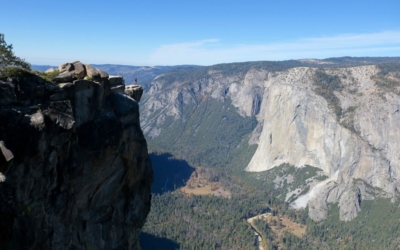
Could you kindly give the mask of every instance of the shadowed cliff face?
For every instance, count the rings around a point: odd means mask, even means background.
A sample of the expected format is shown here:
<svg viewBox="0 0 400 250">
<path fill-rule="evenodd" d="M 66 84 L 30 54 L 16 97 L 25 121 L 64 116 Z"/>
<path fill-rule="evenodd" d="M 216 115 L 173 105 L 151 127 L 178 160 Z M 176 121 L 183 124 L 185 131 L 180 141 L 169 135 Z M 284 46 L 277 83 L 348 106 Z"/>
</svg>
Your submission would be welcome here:
<svg viewBox="0 0 400 250">
<path fill-rule="evenodd" d="M 192 174 L 195 170 L 195 168 L 191 167 L 186 161 L 182 160 L 174 159 L 172 155 L 167 153 L 162 154 L 152 153 L 150 155 L 155 173 L 156 173 L 152 187 L 152 192 L 155 194 L 161 194 L 167 192 L 173 191 L 180 188 L 184 187 Z"/>
<path fill-rule="evenodd" d="M 80 80 L 55 85 L 35 76 L 0 78 L 0 158 L 1 180 L 6 179 L 0 185 L 0 216 L 8 219 L 1 221 L 0 249 L 6 245 L 11 249 L 139 249 L 139 232 L 150 209 L 151 187 L 153 172 L 147 150 L 147 145 L 140 127 L 138 102 L 125 94 L 112 91 L 108 77 L 97 79 L 97 82 Z"/>
</svg>

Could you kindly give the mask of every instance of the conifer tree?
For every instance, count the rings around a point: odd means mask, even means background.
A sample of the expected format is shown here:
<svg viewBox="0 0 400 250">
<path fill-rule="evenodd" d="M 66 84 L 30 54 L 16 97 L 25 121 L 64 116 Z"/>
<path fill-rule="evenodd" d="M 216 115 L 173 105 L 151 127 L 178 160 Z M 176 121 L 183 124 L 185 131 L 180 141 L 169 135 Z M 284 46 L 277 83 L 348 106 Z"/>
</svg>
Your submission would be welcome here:
<svg viewBox="0 0 400 250">
<path fill-rule="evenodd" d="M 30 70 L 30 64 L 23 59 L 20 58 L 16 56 L 15 55 L 13 51 L 12 52 L 13 48 L 12 44 L 7 44 L 4 38 L 4 34 L 0 33 L 0 67 L 11 66 L 15 66 Z"/>
</svg>

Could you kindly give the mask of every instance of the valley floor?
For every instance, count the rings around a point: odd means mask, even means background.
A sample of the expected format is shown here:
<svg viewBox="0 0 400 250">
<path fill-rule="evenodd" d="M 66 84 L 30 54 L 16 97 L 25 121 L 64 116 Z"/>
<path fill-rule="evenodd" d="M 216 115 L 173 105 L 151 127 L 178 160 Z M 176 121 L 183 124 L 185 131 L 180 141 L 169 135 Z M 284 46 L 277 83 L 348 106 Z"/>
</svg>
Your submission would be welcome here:
<svg viewBox="0 0 400 250">
<path fill-rule="evenodd" d="M 293 249 L 398 249 L 400 245 L 400 202 L 391 203 L 389 199 L 381 199 L 361 202 L 361 211 L 353 221 L 343 222 L 339 220 L 339 209 L 337 204 L 329 204 L 329 214 L 326 220 L 315 222 L 308 218 L 308 209 L 292 210 L 289 205 L 292 200 L 287 194 L 300 196 L 309 190 L 308 184 L 311 180 L 322 181 L 326 178 L 319 169 L 309 166 L 298 168 L 285 164 L 264 172 L 254 173 L 244 172 L 240 169 L 228 171 L 223 168 L 191 167 L 186 161 L 176 159 L 170 154 L 151 154 L 155 176 L 151 209 L 143 230 L 143 250 L 202 249 L 260 250 L 260 245 L 264 250 Z M 262 239 L 261 243 L 255 235 L 255 229 Z M 302 191 L 292 193 L 300 187 Z"/>
</svg>

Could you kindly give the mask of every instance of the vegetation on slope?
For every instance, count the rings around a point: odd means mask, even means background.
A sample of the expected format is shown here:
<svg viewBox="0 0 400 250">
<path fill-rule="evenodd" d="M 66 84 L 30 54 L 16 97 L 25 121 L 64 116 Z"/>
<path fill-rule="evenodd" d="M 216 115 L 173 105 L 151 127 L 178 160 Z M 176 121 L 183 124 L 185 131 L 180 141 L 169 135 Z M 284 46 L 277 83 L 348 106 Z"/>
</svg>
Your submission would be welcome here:
<svg viewBox="0 0 400 250">
<path fill-rule="evenodd" d="M 375 200 L 362 202 L 362 210 L 355 219 L 349 222 L 343 222 L 339 220 L 339 208 L 337 204 L 330 204 L 330 211 L 328 219 L 319 223 L 309 220 L 307 224 L 307 234 L 314 239 L 325 243 L 332 249 L 398 249 L 400 244 L 400 202 L 391 203 L 389 199 L 379 198 Z"/>
<path fill-rule="evenodd" d="M 392 92 L 396 94 L 400 94 L 400 89 L 399 91 L 400 83 L 400 63 L 398 62 L 392 62 L 390 63 L 386 63 L 378 64 L 377 66 L 380 70 L 377 75 L 372 77 L 372 78 L 375 82 L 376 86 L 384 92 Z"/>
<path fill-rule="evenodd" d="M 0 77 L 28 77 L 35 76 L 32 72 L 23 68 L 18 67 L 14 66 L 6 66 L 4 67 L 0 67 Z"/>
<path fill-rule="evenodd" d="M 377 65 L 377 66 L 380 70 L 381 71 L 377 74 L 381 76 L 386 76 L 390 73 L 396 73 L 397 75 L 400 74 L 400 62 L 396 62 L 382 63 Z"/>
<path fill-rule="evenodd" d="M 339 76 L 335 75 L 330 75 L 326 73 L 323 69 L 317 69 L 314 75 L 314 83 L 317 87 L 316 89 L 316 93 L 322 96 L 326 100 L 328 104 L 333 110 L 336 115 L 338 122 L 342 114 L 342 110 L 339 98 L 338 99 L 334 93 L 336 91 L 340 91 L 343 87 Z"/>
<path fill-rule="evenodd" d="M 256 125 L 256 119 L 253 117 L 244 117 L 240 116 L 233 105 L 227 100 L 223 103 L 211 98 L 206 98 L 197 104 L 185 105 L 182 111 L 182 117 L 179 121 L 168 116 L 161 128 L 163 132 L 158 136 L 148 140 L 149 147 L 154 151 L 161 152 L 167 151 L 178 158 L 184 158 L 191 166 L 204 166 L 218 168 L 224 168 L 227 166 L 244 166 L 250 161 L 251 157 L 255 151 L 256 147 L 248 145 L 248 138 Z"/>
</svg>

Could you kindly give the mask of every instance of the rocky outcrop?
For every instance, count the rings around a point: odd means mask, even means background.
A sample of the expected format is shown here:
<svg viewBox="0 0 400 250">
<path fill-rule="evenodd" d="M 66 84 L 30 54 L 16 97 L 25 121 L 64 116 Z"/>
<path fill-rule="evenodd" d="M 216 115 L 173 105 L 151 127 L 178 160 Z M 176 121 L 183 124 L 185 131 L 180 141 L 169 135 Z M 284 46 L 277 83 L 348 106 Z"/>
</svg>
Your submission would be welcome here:
<svg viewBox="0 0 400 250">
<path fill-rule="evenodd" d="M 124 89 L 124 93 L 128 95 L 132 98 L 139 102 L 143 93 L 143 88 L 141 86 L 137 85 L 129 85 Z"/>
<path fill-rule="evenodd" d="M 58 71 L 61 73 L 52 80 L 55 82 L 60 83 L 72 81 L 74 79 L 81 79 L 94 80 L 109 79 L 109 77 L 108 73 L 100 69 L 95 68 L 90 65 L 81 63 L 80 61 L 76 61 L 71 63 L 66 63 L 59 66 Z"/>
<path fill-rule="evenodd" d="M 72 81 L 55 84 L 47 82 L 37 76 L 0 78 L 0 149 L 0 170 L 4 178 L 0 180 L 0 248 L 7 245 L 8 249 L 139 249 L 139 234 L 150 208 L 151 188 L 153 173 L 145 139 L 140 127 L 138 102 L 129 96 L 111 91 L 107 73 L 93 69 L 79 62 L 60 65 L 61 74 L 68 74 L 72 76 Z M 96 81 L 80 79 L 90 76 Z"/>
</svg>

